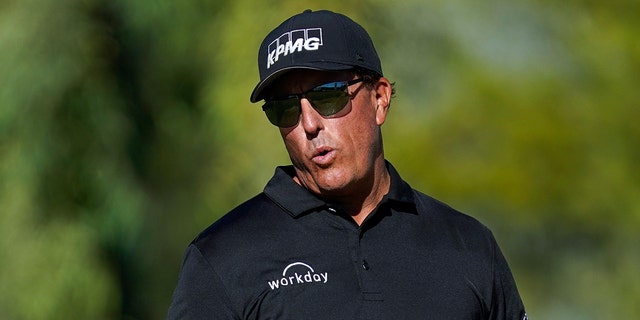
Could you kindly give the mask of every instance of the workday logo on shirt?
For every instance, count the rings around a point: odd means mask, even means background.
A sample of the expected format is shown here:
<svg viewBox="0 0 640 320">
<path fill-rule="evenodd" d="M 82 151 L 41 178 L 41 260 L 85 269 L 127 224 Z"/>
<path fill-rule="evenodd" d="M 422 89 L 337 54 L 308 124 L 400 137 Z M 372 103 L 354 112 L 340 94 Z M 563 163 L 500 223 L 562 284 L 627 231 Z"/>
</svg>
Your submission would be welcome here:
<svg viewBox="0 0 640 320">
<path fill-rule="evenodd" d="M 302 285 L 323 283 L 327 283 L 328 279 L 328 272 L 317 272 L 308 264 L 301 262 L 294 262 L 285 267 L 282 273 L 282 278 L 268 281 L 268 284 L 272 291 L 284 287 L 296 285 Z"/>
</svg>

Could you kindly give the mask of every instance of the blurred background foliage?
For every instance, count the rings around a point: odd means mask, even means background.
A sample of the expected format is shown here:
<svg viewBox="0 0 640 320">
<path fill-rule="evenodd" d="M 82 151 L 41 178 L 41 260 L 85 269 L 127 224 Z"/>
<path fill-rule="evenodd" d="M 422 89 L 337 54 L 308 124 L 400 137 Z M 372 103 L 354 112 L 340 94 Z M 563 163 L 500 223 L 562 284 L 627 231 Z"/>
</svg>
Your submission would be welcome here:
<svg viewBox="0 0 640 320">
<path fill-rule="evenodd" d="M 640 317 L 640 127 L 637 123 L 640 115 L 640 1 L 462 0 L 406 1 L 392 4 L 385 1 L 247 1 L 3 0 L 0 4 L 0 319 L 160 319 L 165 315 L 186 245 L 197 233 L 240 202 L 260 191 L 277 165 L 289 163 L 277 130 L 268 124 L 258 105 L 249 104 L 249 95 L 257 79 L 256 53 L 262 36 L 286 18 L 307 8 L 326 8 L 345 13 L 368 28 L 377 45 L 387 77 L 396 82 L 397 94 L 384 130 L 387 157 L 413 186 L 479 218 L 492 229 L 511 265 L 530 316 L 537 319 L 635 319 Z"/>
</svg>

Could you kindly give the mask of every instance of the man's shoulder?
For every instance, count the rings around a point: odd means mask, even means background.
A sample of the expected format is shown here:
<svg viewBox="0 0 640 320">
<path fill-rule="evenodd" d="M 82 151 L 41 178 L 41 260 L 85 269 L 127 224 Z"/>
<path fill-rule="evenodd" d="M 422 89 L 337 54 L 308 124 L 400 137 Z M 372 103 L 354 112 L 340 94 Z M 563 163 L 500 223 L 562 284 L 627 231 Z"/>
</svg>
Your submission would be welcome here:
<svg viewBox="0 0 640 320">
<path fill-rule="evenodd" d="M 428 224 L 443 224 L 454 227 L 470 228 L 474 228 L 482 232 L 486 232 L 486 227 L 475 218 L 462 212 L 435 198 L 420 191 L 413 188 L 410 184 L 403 180 L 398 172 L 389 161 L 386 162 L 387 167 L 392 179 L 392 187 L 390 192 L 393 193 L 392 198 L 400 202 L 409 203 L 414 206 L 418 214 L 422 219 L 426 219 Z"/>
<path fill-rule="evenodd" d="M 275 232 L 277 225 L 281 223 L 283 219 L 291 219 L 288 215 L 280 209 L 263 193 L 261 193 L 242 203 L 231 210 L 205 229 L 193 240 L 193 244 L 199 248 L 204 253 L 209 252 L 224 248 L 229 249 L 238 249 L 247 243 L 252 241 L 265 233 Z"/>
<path fill-rule="evenodd" d="M 417 208 L 420 216 L 425 219 L 427 224 L 438 228 L 442 234 L 449 234 L 454 235 L 459 238 L 478 240 L 490 240 L 493 236 L 489 228 L 473 216 L 466 214 L 443 202 L 419 191 L 414 190 Z"/>
</svg>

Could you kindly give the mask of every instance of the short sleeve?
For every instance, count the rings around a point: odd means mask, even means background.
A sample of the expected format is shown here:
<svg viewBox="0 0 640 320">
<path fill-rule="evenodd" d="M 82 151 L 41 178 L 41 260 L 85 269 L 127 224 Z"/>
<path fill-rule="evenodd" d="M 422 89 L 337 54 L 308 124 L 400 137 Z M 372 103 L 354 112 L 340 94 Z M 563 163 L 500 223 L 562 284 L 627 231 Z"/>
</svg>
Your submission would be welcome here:
<svg viewBox="0 0 640 320">
<path fill-rule="evenodd" d="M 496 242 L 492 236 L 493 247 L 494 245 L 493 256 L 493 293 L 491 309 L 489 318 L 493 320 L 527 320 L 527 315 L 512 274 L 507 262 Z"/>
<path fill-rule="evenodd" d="M 195 244 L 191 244 L 186 250 L 177 285 L 174 291 L 172 300 L 166 319 L 170 320 L 179 319 L 240 319 L 234 313 L 224 287 L 218 275 L 202 254 Z"/>
</svg>

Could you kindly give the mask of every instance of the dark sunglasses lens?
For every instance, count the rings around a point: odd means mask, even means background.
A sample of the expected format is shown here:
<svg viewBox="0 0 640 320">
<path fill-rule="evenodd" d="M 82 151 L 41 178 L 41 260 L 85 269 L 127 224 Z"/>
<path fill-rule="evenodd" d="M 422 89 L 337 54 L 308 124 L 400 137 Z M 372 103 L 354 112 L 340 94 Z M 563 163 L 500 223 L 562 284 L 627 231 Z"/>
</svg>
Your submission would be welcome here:
<svg viewBox="0 0 640 320">
<path fill-rule="evenodd" d="M 335 114 L 341 111 L 347 104 L 349 100 L 349 96 L 345 90 L 346 86 L 341 86 L 343 87 L 338 87 L 333 90 L 321 91 L 314 91 L 307 93 L 307 97 L 317 111 L 319 113 L 323 116 L 330 116 Z"/>
<path fill-rule="evenodd" d="M 347 89 L 348 85 L 354 82 L 332 82 L 317 87 L 305 93 L 304 97 L 308 99 L 316 111 L 324 117 L 332 116 L 343 110 L 348 103 L 350 98 Z M 275 125 L 282 128 L 292 127 L 298 123 L 301 109 L 299 96 L 290 96 L 290 98 L 267 101 L 264 105 L 263 108 L 270 122 Z"/>
<path fill-rule="evenodd" d="M 266 103 L 263 108 L 267 117 L 271 123 L 279 127 L 285 128 L 293 126 L 297 124 L 300 112 L 299 101 L 296 97 L 292 99 L 280 100 L 271 101 Z"/>
</svg>

